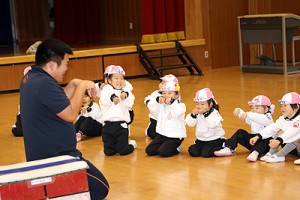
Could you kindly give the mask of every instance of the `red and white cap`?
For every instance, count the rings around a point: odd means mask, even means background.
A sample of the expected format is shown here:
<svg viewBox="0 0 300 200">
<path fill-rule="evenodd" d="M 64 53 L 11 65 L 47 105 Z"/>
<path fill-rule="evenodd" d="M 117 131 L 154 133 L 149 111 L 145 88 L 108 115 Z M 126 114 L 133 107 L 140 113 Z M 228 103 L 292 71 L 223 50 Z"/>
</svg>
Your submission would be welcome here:
<svg viewBox="0 0 300 200">
<path fill-rule="evenodd" d="M 180 91 L 180 87 L 179 84 L 172 81 L 168 81 L 170 82 L 165 82 L 162 86 L 160 90 L 163 91 Z"/>
<path fill-rule="evenodd" d="M 212 91 L 208 88 L 205 88 L 197 91 L 195 96 L 194 101 L 199 102 L 203 102 L 208 100 L 214 98 Z"/>
<path fill-rule="evenodd" d="M 28 73 L 29 70 L 31 70 L 31 66 L 29 66 L 25 68 L 23 73 L 24 75 Z"/>
<path fill-rule="evenodd" d="M 258 105 L 262 106 L 260 105 L 267 106 L 271 106 L 271 102 L 269 98 L 263 95 L 259 95 L 255 97 L 250 101 L 249 100 L 248 104 L 254 106 Z"/>
<path fill-rule="evenodd" d="M 178 82 L 177 76 L 176 78 L 173 74 L 170 74 L 166 75 L 160 78 L 162 81 L 167 82 L 171 81 L 175 83 L 179 83 Z"/>
<path fill-rule="evenodd" d="M 104 74 L 105 75 L 117 74 L 121 74 L 125 75 L 125 71 L 124 70 L 121 66 L 117 65 L 108 65 L 110 66 L 106 67 Z"/>
<path fill-rule="evenodd" d="M 298 93 L 294 92 L 290 92 L 290 93 L 285 94 L 279 102 L 281 104 L 300 104 L 300 95 Z"/>
</svg>

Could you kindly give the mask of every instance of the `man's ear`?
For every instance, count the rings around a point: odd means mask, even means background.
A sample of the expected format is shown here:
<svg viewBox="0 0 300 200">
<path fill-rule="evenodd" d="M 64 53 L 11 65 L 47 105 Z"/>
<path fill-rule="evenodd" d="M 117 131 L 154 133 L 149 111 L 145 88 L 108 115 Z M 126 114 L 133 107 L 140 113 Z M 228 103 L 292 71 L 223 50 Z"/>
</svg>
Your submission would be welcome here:
<svg viewBox="0 0 300 200">
<path fill-rule="evenodd" d="M 53 61 L 49 61 L 47 65 L 49 66 L 52 71 L 57 63 Z"/>
</svg>

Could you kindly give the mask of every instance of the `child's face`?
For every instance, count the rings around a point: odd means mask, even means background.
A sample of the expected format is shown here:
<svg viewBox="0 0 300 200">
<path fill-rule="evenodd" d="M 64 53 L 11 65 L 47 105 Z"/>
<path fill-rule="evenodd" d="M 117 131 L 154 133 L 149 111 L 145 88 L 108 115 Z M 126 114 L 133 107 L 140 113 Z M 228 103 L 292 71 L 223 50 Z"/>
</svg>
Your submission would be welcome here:
<svg viewBox="0 0 300 200">
<path fill-rule="evenodd" d="M 208 102 L 206 101 L 202 102 L 196 102 L 196 108 L 199 110 L 203 110 L 205 112 L 209 111 L 211 109 L 212 105 L 212 103 L 208 104 Z"/>
<path fill-rule="evenodd" d="M 125 79 L 124 81 L 124 76 L 121 74 L 112 74 L 111 78 L 108 78 L 107 82 L 108 80 L 108 84 L 109 83 L 116 89 L 122 89 L 124 85 Z"/>
<path fill-rule="evenodd" d="M 163 91 L 162 94 L 163 97 L 166 98 L 170 98 L 177 99 L 178 97 L 178 96 L 175 91 Z"/>
<path fill-rule="evenodd" d="M 87 95 L 86 94 L 83 98 L 83 105 L 89 105 L 90 104 L 92 100 L 91 97 L 90 97 Z"/>
<path fill-rule="evenodd" d="M 257 105 L 253 106 L 250 106 L 251 111 L 256 113 L 263 114 L 267 112 L 268 110 L 269 109 L 265 106 Z"/>
<path fill-rule="evenodd" d="M 281 111 L 283 116 L 286 117 L 290 118 L 294 116 L 293 115 L 299 110 L 297 109 L 295 109 L 293 110 L 290 104 L 282 104 L 281 107 Z"/>
</svg>

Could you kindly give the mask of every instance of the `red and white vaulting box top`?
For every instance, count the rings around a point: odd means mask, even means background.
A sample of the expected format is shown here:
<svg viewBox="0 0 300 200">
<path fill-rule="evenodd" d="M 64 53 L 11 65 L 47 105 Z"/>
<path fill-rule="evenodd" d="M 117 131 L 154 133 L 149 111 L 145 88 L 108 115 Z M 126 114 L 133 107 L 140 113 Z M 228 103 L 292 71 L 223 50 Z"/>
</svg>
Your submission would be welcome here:
<svg viewBox="0 0 300 200">
<path fill-rule="evenodd" d="M 88 186 L 86 170 L 88 166 L 86 162 L 71 156 L 59 156 L 46 159 L 38 160 L 0 167 L 0 200 L 12 199 L 21 200 L 27 200 L 52 198 L 62 196 L 64 196 L 81 193 L 88 193 Z"/>
</svg>

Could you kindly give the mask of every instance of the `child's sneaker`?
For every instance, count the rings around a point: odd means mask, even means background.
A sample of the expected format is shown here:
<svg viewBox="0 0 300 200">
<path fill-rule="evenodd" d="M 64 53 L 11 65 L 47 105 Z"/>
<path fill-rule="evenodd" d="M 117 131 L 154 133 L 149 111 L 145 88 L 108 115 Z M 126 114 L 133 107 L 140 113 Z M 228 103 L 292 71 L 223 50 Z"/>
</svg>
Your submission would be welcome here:
<svg viewBox="0 0 300 200">
<path fill-rule="evenodd" d="M 299 165 L 300 165 L 300 159 L 298 159 L 294 161 L 294 164 Z"/>
<path fill-rule="evenodd" d="M 268 152 L 268 153 L 264 155 L 264 156 L 259 159 L 262 161 L 266 161 L 270 156 L 271 158 L 272 154 Z"/>
<path fill-rule="evenodd" d="M 266 159 L 265 161 L 269 163 L 284 162 L 285 161 L 285 157 L 283 156 L 284 157 L 279 157 L 275 154 L 273 154 L 273 155 Z"/>
<path fill-rule="evenodd" d="M 82 134 L 79 132 L 76 133 L 76 138 L 77 142 L 81 141 L 82 137 Z"/>
<path fill-rule="evenodd" d="M 133 146 L 135 148 L 133 149 L 137 148 L 137 144 L 135 140 L 129 140 L 129 144 Z"/>
<path fill-rule="evenodd" d="M 257 161 L 259 153 L 257 151 L 253 151 L 247 158 L 247 160 L 253 162 Z"/>
<path fill-rule="evenodd" d="M 232 151 L 230 148 L 226 147 L 225 147 L 222 149 L 214 152 L 214 155 L 222 157 L 223 156 L 231 156 L 233 152 Z"/>
</svg>

